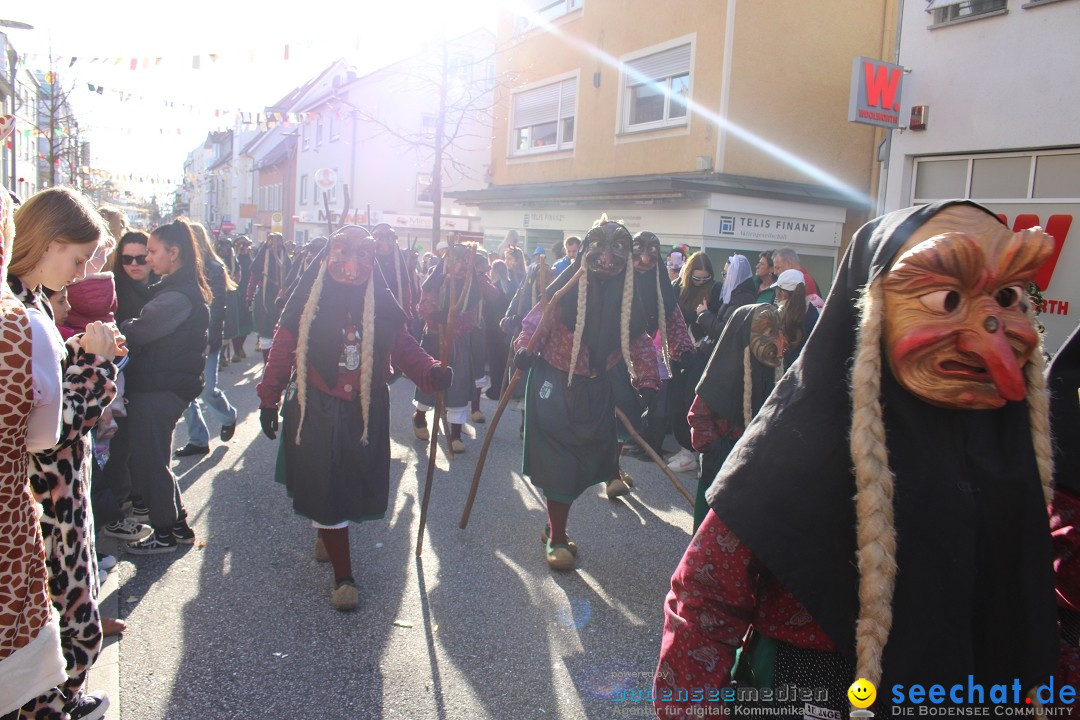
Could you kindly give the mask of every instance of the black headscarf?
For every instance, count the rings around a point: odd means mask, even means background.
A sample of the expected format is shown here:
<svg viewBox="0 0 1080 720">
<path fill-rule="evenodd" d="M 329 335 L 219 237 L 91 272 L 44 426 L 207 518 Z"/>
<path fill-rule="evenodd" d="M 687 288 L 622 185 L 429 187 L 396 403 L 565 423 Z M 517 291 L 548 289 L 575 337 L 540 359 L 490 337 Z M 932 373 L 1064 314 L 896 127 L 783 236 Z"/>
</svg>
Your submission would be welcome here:
<svg viewBox="0 0 1080 720">
<path fill-rule="evenodd" d="M 585 328 L 582 343 L 588 348 L 590 367 L 595 372 L 604 371 L 610 355 L 621 347 L 620 336 L 620 327 L 624 281 L 624 273 L 608 278 L 589 273 L 587 287 Z M 632 272 L 632 237 L 627 229 L 619 223 L 607 222 L 586 234 L 576 259 L 545 289 L 545 296 L 551 298 L 560 289 L 568 283 L 583 263 L 596 232 L 610 232 L 625 239 L 627 264 L 624 272 Z M 559 302 L 558 320 L 572 332 L 576 326 L 578 289 L 575 285 Z M 635 338 L 644 333 L 647 325 L 643 305 L 635 301 L 641 292 L 635 283 L 635 300 L 631 303 L 630 338 Z"/>
<path fill-rule="evenodd" d="M 969 673 L 986 686 L 1018 678 L 1025 689 L 1044 679 L 1056 668 L 1057 646 L 1051 547 L 1047 514 L 1032 442 L 1026 402 L 1010 403 L 998 410 L 959 410 L 933 407 L 901 387 L 891 373 L 883 351 L 881 395 L 890 465 L 896 477 L 894 500 L 898 570 L 893 601 L 893 624 L 885 650 L 881 686 L 965 682 Z M 848 377 L 855 353 L 859 312 L 856 305 L 860 289 L 889 269 L 899 249 L 917 228 L 946 207 L 965 203 L 950 201 L 890 213 L 862 226 L 848 249 L 818 325 L 803 350 L 729 456 L 707 494 L 712 509 L 809 611 L 843 654 L 855 658 L 855 624 L 859 609 L 854 475 L 849 445 L 852 405 Z"/>
<path fill-rule="evenodd" d="M 1080 388 L 1080 325 L 1071 334 L 1049 365 L 1047 386 L 1050 396 L 1051 428 L 1054 440 L 1054 477 L 1056 486 L 1063 487 L 1080 497 L 1080 453 L 1074 451 L 1072 443 L 1080 441 L 1080 400 L 1077 395 Z"/>
<path fill-rule="evenodd" d="M 469 273 L 476 273 L 475 267 L 467 270 L 465 276 L 452 282 L 453 297 L 451 297 L 447 287 L 446 256 L 443 256 L 422 283 L 422 291 L 433 295 L 438 294 L 440 298 L 440 310 L 449 311 L 461 290 L 461 284 L 467 280 Z M 470 285 L 468 294 L 462 305 L 462 311 L 468 310 L 476 306 L 482 298 L 481 290 L 474 276 L 474 280 Z M 447 251 L 447 256 L 455 250 L 451 249 Z"/>
<path fill-rule="evenodd" d="M 715 347 L 695 392 L 704 401 L 717 417 L 728 420 L 734 428 L 742 428 L 744 423 L 744 351 L 749 347 L 753 319 L 756 311 L 769 304 L 744 305 L 735 310 Z M 774 387 L 776 376 L 776 369 L 761 362 L 751 354 L 751 402 L 752 414 L 759 410 Z"/>
<path fill-rule="evenodd" d="M 332 388 L 336 383 L 342 343 L 342 329 L 352 323 L 360 332 L 362 325 L 364 300 L 368 285 L 354 286 L 341 284 L 325 273 L 318 308 L 309 330 L 308 363 L 319 375 L 327 386 Z M 394 297 L 383 284 L 374 266 L 370 282 L 375 282 L 375 364 L 372 382 L 384 382 L 383 371 L 386 363 L 382 360 L 389 354 L 397 332 L 405 326 L 406 316 Z M 329 252 L 329 242 L 318 253 L 299 278 L 282 311 L 279 321 L 299 342 L 299 328 L 304 308 L 313 289 L 317 275 L 325 263 Z"/>
</svg>

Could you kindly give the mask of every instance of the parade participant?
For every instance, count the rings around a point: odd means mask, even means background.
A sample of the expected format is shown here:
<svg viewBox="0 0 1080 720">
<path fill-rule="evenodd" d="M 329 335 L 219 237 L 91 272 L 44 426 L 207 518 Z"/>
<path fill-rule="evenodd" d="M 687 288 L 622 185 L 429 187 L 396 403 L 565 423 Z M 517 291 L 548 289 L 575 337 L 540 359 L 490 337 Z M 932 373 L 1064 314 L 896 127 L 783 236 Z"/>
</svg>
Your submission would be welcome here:
<svg viewBox="0 0 1080 720">
<path fill-rule="evenodd" d="M 310 519 L 317 531 L 316 556 L 332 563 L 335 585 L 329 601 L 337 610 L 351 610 L 358 604 L 358 591 L 352 574 L 348 524 L 382 518 L 388 506 L 390 459 L 388 378 L 391 358 L 423 391 L 432 392 L 449 387 L 453 372 L 425 354 L 407 330 L 405 314 L 374 274 L 376 245 L 365 228 L 349 225 L 334 231 L 325 252 L 307 269 L 283 310 L 262 380 L 257 387 L 263 432 L 271 439 L 277 438 L 280 396 L 285 392 L 282 434 L 276 479 L 285 484 L 296 512 Z M 295 368 L 295 383 L 289 382 Z"/>
<path fill-rule="evenodd" d="M 987 209 L 967 201 L 946 201 L 890 213 L 861 227 L 847 250 L 827 305 L 801 354 L 736 445 L 707 494 L 711 508 L 672 578 L 657 676 L 657 712 L 664 717 L 686 717 L 702 710 L 666 694 L 674 688 L 727 687 L 735 651 L 743 646 L 747 667 L 771 672 L 776 688 L 797 675 L 799 687 L 828 688 L 827 710 L 799 707 L 798 716 L 848 712 L 845 691 L 855 677 L 895 691 L 877 694 L 876 712 L 890 715 L 897 688 L 965 683 L 1017 685 L 1021 696 L 1052 673 L 1058 655 L 1051 542 L 1047 514 L 1052 462 L 1041 346 L 1024 288 L 1052 250 L 1052 241 L 1038 227 L 1015 234 Z"/>
<path fill-rule="evenodd" d="M 418 311 L 425 321 L 425 333 L 421 344 L 428 353 L 439 357 L 439 340 L 448 323 L 450 311 L 464 285 L 468 292 L 454 325 L 449 358 L 440 358 L 454 369 L 454 382 L 448 389 L 445 396 L 447 421 L 450 427 L 448 440 L 454 453 L 465 452 L 465 445 L 461 438 L 462 427 L 469 415 L 470 404 L 476 392 L 478 379 L 485 376 L 482 346 L 479 352 L 473 347 L 479 341 L 474 332 L 481 319 L 482 301 L 495 302 L 499 293 L 491 284 L 485 273 L 475 265 L 469 266 L 470 248 L 475 248 L 475 244 L 463 243 L 452 246 L 423 284 Z M 418 387 L 414 397 L 415 414 L 413 418 L 414 432 L 419 439 L 428 438 L 426 412 L 435 406 L 435 395 Z"/>
<path fill-rule="evenodd" d="M 379 223 L 370 230 L 376 244 L 376 258 L 378 266 L 387 287 L 405 312 L 411 323 L 416 313 L 416 304 L 420 294 L 419 285 L 416 281 L 415 274 L 411 273 L 403 251 L 398 242 L 398 236 L 391 226 L 386 223 Z"/>
<path fill-rule="evenodd" d="M 244 342 L 253 329 L 252 307 L 252 301 L 246 297 L 250 279 L 253 259 L 251 253 L 251 241 L 247 236 L 241 235 L 235 239 L 236 263 L 240 270 L 232 275 L 237 278 L 239 295 L 244 302 L 238 309 L 239 313 L 237 335 L 233 339 L 233 350 L 234 356 L 242 360 L 247 356 L 243 346 Z"/>
<path fill-rule="evenodd" d="M 670 377 L 672 365 L 676 362 L 687 362 L 695 352 L 673 289 L 660 265 L 660 239 L 652 232 L 642 231 L 633 237 L 634 308 L 646 318 L 646 331 L 651 338 L 659 338 L 659 361 L 663 368 L 663 376 Z M 616 406 L 637 425 L 634 429 L 661 442 L 668 429 L 661 421 L 660 404 L 660 393 L 652 393 L 642 390 L 640 395 L 633 387 L 624 365 L 617 365 L 611 375 Z M 617 475 L 607 483 L 606 492 L 610 500 L 628 493 L 633 484 L 633 478 L 620 467 Z M 632 440 L 629 432 L 620 422 L 617 426 L 619 456 L 624 445 Z M 649 430 L 644 430 L 644 424 L 650 425 Z"/>
<path fill-rule="evenodd" d="M 734 311 L 738 307 L 754 303 L 757 293 L 755 282 L 757 278 L 746 257 L 739 254 L 731 255 L 725 264 L 722 283 L 716 283 L 707 302 L 701 302 L 697 308 L 697 325 L 704 330 L 709 339 L 707 344 L 711 345 L 716 342 Z"/>
<path fill-rule="evenodd" d="M 1077 450 L 1076 440 L 1080 433 L 1080 326 L 1072 333 L 1050 363 L 1047 374 L 1047 389 L 1050 394 L 1051 431 L 1054 439 L 1054 491 L 1050 517 L 1055 559 L 1056 598 L 1060 632 L 1059 646 L 1060 658 L 1055 680 L 1075 687 L 1080 684 L 1080 454 Z"/>
<path fill-rule="evenodd" d="M 546 289 L 549 298 L 584 267 L 576 286 L 558 303 L 553 322 L 542 327 L 538 355 L 529 355 L 527 348 L 543 314 L 542 305 L 535 306 L 524 319 L 522 331 L 514 342 L 516 368 L 530 369 L 526 392 L 524 445 L 522 471 L 545 494 L 549 522 L 543 533 L 546 560 L 551 569 L 568 570 L 574 567 L 577 548 L 567 536 L 567 520 L 572 502 L 590 486 L 618 476 L 618 463 L 615 408 L 610 374 L 619 363 L 626 362 L 634 387 L 644 394 L 655 393 L 659 387 L 655 349 L 646 331 L 647 319 L 639 304 L 635 307 L 634 273 L 630 263 L 633 240 L 626 227 L 603 216 L 586 235 L 579 258 Z"/>
<path fill-rule="evenodd" d="M 709 510 L 705 494 L 730 451 L 765 401 L 780 376 L 784 343 L 781 332 L 781 316 L 771 304 L 754 304 L 737 308 L 728 323 L 695 390 L 695 396 L 687 416 L 694 450 L 703 454 L 695 505 L 693 530 L 697 529 Z"/>
<path fill-rule="evenodd" d="M 247 288 L 247 299 L 252 305 L 254 328 L 258 336 L 257 349 L 261 351 L 266 362 L 277 322 L 280 312 L 279 297 L 287 286 L 286 281 L 292 262 L 286 251 L 283 236 L 279 233 L 271 232 L 252 260 L 249 281 Z"/>
<path fill-rule="evenodd" d="M 0 353 L 5 371 L 0 400 L 4 412 L 0 425 L 0 531 L 0 641 L 0 717 L 9 720 L 18 719 L 20 706 L 66 681 L 65 659 L 61 649 L 59 618 L 50 603 L 44 544 L 34 497 L 28 490 L 28 453 L 51 449 L 57 444 L 61 428 L 62 394 L 60 357 L 51 339 L 56 331 L 46 316 L 24 307 L 7 285 L 7 274 L 15 228 L 12 218 L 13 199 L 5 192 L 0 192 Z"/>
<path fill-rule="evenodd" d="M 503 317 L 500 321 L 500 328 L 512 342 L 521 332 L 523 319 L 540 301 L 545 289 L 555 277 L 547 265 L 539 264 L 532 266 L 521 282 L 516 284 L 511 275 L 510 282 L 516 289 Z M 511 407 L 521 411 L 519 434 L 523 439 L 525 420 L 525 382 L 518 382 L 511 392 Z M 508 361 L 503 386 L 507 384 L 515 369 Z M 510 262 L 505 264 L 509 273 Z"/>
<path fill-rule="evenodd" d="M 486 298 L 481 296 L 476 313 L 476 324 L 473 329 L 470 344 L 472 356 L 471 365 L 475 387 L 471 399 L 471 411 L 469 417 L 474 424 L 486 424 L 486 416 L 480 408 L 481 392 L 494 384 L 488 374 L 487 330 L 493 306 L 497 306 L 502 300 L 502 294 L 492 285 L 494 291 Z M 474 257 L 474 271 L 478 277 L 482 277 L 490 283 L 490 263 L 486 252 L 477 246 Z M 501 317 L 505 307 L 497 314 Z"/>
<path fill-rule="evenodd" d="M 282 309 L 288 298 L 299 282 L 300 278 L 309 266 L 313 264 L 325 248 L 328 242 L 328 237 L 320 235 L 313 238 L 297 252 L 286 277 L 282 289 L 277 296 L 277 306 Z"/>
<path fill-rule="evenodd" d="M 103 710 L 109 705 L 107 694 L 82 692 L 88 670 L 99 655 L 102 637 L 101 619 L 97 605 L 98 573 L 90 492 L 92 460 L 90 433 L 115 395 L 116 368 L 112 362 L 123 339 L 114 325 L 92 320 L 83 332 L 65 342 L 55 333 L 53 343 L 63 372 L 62 421 L 59 443 L 30 455 L 29 477 L 31 490 L 42 509 L 40 520 L 49 577 L 49 597 L 60 618 L 61 644 L 66 662 L 66 679 L 22 706 L 25 717 L 51 717 L 61 711 L 81 717 Z M 35 194 L 16 210 L 14 216 L 17 232 L 7 284 L 28 309 L 51 319 L 51 310 L 41 287 L 62 288 L 83 275 L 110 238 L 108 228 L 87 197 L 69 188 L 53 187 Z"/>
</svg>

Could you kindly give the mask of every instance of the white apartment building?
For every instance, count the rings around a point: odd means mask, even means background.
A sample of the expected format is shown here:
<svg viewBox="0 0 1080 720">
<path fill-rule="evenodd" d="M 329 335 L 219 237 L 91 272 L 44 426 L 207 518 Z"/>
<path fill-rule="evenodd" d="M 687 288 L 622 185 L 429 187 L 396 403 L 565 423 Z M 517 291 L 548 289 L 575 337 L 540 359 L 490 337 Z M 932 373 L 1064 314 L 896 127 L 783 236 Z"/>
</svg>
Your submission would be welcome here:
<svg viewBox="0 0 1080 720">
<path fill-rule="evenodd" d="M 1055 237 L 1059 254 L 1043 267 L 1037 279 L 1047 301 L 1040 318 L 1047 330 L 1046 348 L 1053 353 L 1080 321 L 1080 226 L 1080 78 L 1080 0 L 907 0 L 902 4 L 897 63 L 905 68 L 900 130 L 893 131 L 880 193 L 882 212 L 947 198 L 971 198 L 1003 216 L 1014 230 L 1039 224 Z"/>
</svg>

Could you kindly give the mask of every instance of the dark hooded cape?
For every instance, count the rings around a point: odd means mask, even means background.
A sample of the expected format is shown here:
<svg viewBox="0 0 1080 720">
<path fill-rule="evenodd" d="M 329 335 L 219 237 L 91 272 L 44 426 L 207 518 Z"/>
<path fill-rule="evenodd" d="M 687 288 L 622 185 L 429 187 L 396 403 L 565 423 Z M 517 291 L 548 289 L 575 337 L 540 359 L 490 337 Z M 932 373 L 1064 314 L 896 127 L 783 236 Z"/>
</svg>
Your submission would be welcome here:
<svg viewBox="0 0 1080 720">
<path fill-rule="evenodd" d="M 601 279 L 593 273 L 589 273 L 586 303 L 587 309 L 582 344 L 588 348 L 591 369 L 597 373 L 604 372 L 610 354 L 620 348 L 620 329 L 624 275 Z M 577 259 L 554 279 L 545 291 L 545 296 L 551 298 L 560 289 L 567 284 L 582 265 L 590 243 L 589 235 L 585 236 Z M 578 287 L 573 287 L 559 302 L 557 320 L 572 332 L 575 327 L 577 315 Z M 639 300 L 642 290 L 635 284 L 635 297 L 631 304 L 630 328 L 629 333 L 631 339 L 636 338 L 646 331 L 647 321 L 643 305 Z M 625 272 L 633 272 L 629 256 Z"/>
<path fill-rule="evenodd" d="M 882 401 L 891 469 L 896 475 L 895 519 L 898 544 L 893 626 L 885 650 L 879 698 L 890 701 L 882 689 L 893 685 L 966 683 L 968 674 L 985 687 L 1018 679 L 1025 688 L 1042 681 L 1056 668 L 1057 642 L 1050 534 L 1025 403 L 1011 403 L 999 410 L 976 411 L 945 409 L 929 405 L 902 388 L 892 376 L 883 351 Z M 897 252 L 915 229 L 956 200 L 890 213 L 862 227 L 847 250 L 825 308 L 799 359 L 788 371 L 729 456 L 707 494 L 712 509 L 809 611 L 842 652 L 854 659 L 857 610 L 855 483 L 849 440 L 852 408 L 849 381 L 859 319 L 856 303 L 860 289 L 889 268 Z"/>
<path fill-rule="evenodd" d="M 1065 488 L 1080 497 L 1080 453 L 1068 451 L 1070 444 L 1076 440 L 1080 431 L 1080 399 L 1077 394 L 1080 387 L 1080 325 L 1070 335 L 1049 366 L 1047 386 L 1050 393 L 1051 430 L 1054 438 L 1054 474 L 1056 486 Z"/>
<path fill-rule="evenodd" d="M 349 286 L 336 283 L 327 273 L 324 277 L 322 291 L 317 311 L 311 325 L 309 338 L 308 362 L 328 387 L 334 387 L 337 379 L 342 340 L 342 329 L 348 324 L 354 324 L 358 330 L 362 327 L 364 296 L 368 287 Z M 394 297 L 382 284 L 377 268 L 373 266 L 373 274 L 369 282 L 375 282 L 375 364 L 372 382 L 386 382 L 383 373 L 386 364 L 383 360 L 389 353 L 397 333 L 405 326 L 406 316 Z M 315 257 L 299 278 L 282 311 L 279 324 L 290 331 L 299 343 L 299 326 L 304 307 L 312 291 L 318 273 L 328 253 L 325 247 Z"/>
</svg>

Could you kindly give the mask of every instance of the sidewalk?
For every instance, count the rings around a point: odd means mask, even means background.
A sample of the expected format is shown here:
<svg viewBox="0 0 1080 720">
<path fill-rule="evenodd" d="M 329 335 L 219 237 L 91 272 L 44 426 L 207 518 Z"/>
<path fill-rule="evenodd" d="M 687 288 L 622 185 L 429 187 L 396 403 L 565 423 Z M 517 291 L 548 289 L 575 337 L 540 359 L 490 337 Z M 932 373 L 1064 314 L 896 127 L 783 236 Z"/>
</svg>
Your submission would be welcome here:
<svg viewBox="0 0 1080 720">
<path fill-rule="evenodd" d="M 120 649 L 121 635 L 104 639 L 101 652 L 97 660 L 90 670 L 86 685 L 87 692 L 102 691 L 108 694 L 110 702 L 106 717 L 117 720 L 121 717 L 120 698 Z M 110 573 L 99 595 L 99 606 L 101 615 L 122 618 L 120 612 L 121 601 L 120 594 L 120 559 L 119 541 L 102 536 L 98 542 L 99 552 L 116 556 L 119 564 Z"/>
</svg>

